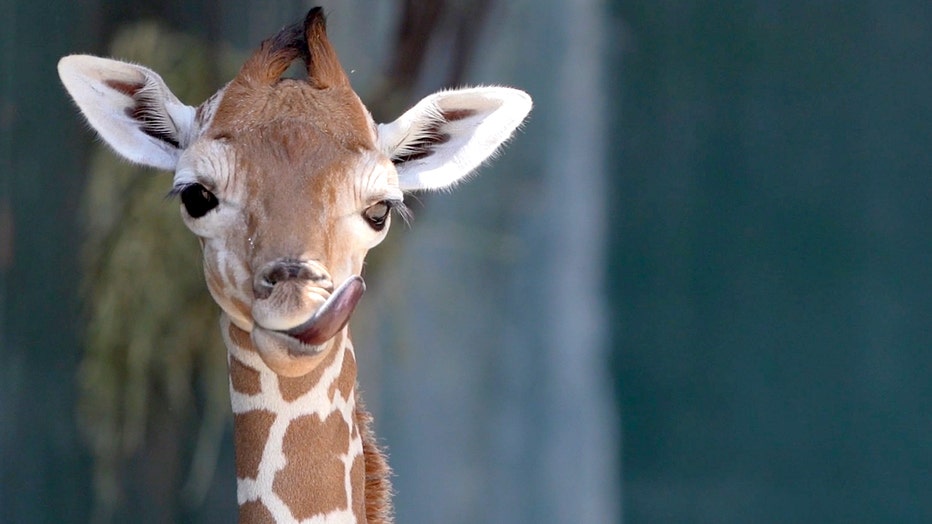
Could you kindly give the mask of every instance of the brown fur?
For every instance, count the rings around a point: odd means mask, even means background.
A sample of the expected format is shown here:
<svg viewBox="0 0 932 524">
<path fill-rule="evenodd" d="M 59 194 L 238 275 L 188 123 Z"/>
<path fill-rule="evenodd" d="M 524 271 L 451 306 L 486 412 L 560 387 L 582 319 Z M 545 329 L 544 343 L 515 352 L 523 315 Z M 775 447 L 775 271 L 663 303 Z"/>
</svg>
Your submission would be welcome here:
<svg viewBox="0 0 932 524">
<path fill-rule="evenodd" d="M 234 391 L 247 395 L 254 395 L 261 392 L 261 385 L 259 372 L 252 368 L 244 365 L 239 360 L 234 357 L 229 357 L 229 371 L 231 387 Z"/>
<path fill-rule="evenodd" d="M 264 410 L 257 410 L 234 415 L 234 447 L 236 459 L 235 461 L 238 478 L 256 478 L 258 474 L 263 452 L 267 443 L 270 429 L 275 420 L 275 414 Z"/>
<path fill-rule="evenodd" d="M 365 463 L 365 484 L 366 518 L 368 524 L 389 524 L 393 522 L 394 518 L 392 502 L 391 472 L 384 451 L 378 443 L 371 427 L 372 423 L 372 415 L 366 411 L 360 393 L 356 393 L 356 420 L 362 439 Z"/>
<path fill-rule="evenodd" d="M 343 86 L 349 86 L 349 82 L 336 54 L 327 37 L 326 32 L 325 20 L 322 9 L 316 8 L 309 11 L 305 22 L 308 51 L 308 70 L 309 82 L 318 89 Z"/>
<path fill-rule="evenodd" d="M 276 473 L 273 490 L 289 508 L 293 516 L 299 521 L 345 508 L 349 505 L 344 488 L 344 464 L 340 456 L 342 449 L 333 450 L 333 443 L 344 445 L 350 440 L 350 428 L 339 412 L 333 412 L 323 421 L 316 415 L 303 416 L 293 420 L 286 430 L 282 449 L 287 461 L 285 467 Z"/>
<path fill-rule="evenodd" d="M 239 506 L 239 522 L 247 522 L 251 524 L 276 524 L 273 516 L 267 507 L 261 501 L 250 501 Z"/>
</svg>

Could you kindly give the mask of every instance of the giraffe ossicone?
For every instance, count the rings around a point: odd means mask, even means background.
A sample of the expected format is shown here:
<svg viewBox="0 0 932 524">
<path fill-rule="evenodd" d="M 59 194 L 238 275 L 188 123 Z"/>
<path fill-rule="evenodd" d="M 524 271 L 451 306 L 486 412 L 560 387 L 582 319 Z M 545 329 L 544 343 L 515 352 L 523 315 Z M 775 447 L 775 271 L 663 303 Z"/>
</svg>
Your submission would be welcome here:
<svg viewBox="0 0 932 524">
<path fill-rule="evenodd" d="M 356 392 L 356 356 L 346 327 L 366 287 L 361 276 L 366 253 L 386 237 L 393 210 L 403 210 L 405 192 L 448 188 L 468 175 L 507 141 L 531 110 L 531 97 L 519 90 L 502 87 L 480 87 L 443 91 L 427 97 L 391 123 L 377 125 L 354 91 L 327 37 L 322 9 L 314 7 L 304 19 L 263 42 L 233 80 L 197 108 L 181 103 L 156 72 L 138 65 L 85 55 L 71 55 L 58 62 L 59 77 L 87 120 L 113 150 L 130 161 L 175 172 L 171 192 L 179 197 L 184 224 L 201 240 L 206 286 L 221 309 L 221 327 L 228 353 L 241 522 L 391 522 L 389 469 L 369 429 L 370 416 L 363 408 Z M 308 79 L 281 78 L 294 60 L 304 61 Z"/>
</svg>

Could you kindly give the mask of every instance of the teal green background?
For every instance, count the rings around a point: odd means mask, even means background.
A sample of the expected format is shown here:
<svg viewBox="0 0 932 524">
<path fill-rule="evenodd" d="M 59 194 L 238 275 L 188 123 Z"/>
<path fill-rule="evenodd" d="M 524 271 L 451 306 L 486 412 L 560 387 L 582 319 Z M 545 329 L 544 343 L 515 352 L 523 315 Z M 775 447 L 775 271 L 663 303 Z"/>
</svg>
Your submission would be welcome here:
<svg viewBox="0 0 932 524">
<path fill-rule="evenodd" d="M 624 43 L 613 75 L 617 104 L 614 130 L 610 289 L 615 363 L 624 434 L 623 457 L 625 514 L 629 522 L 926 522 L 932 519 L 932 214 L 932 11 L 925 2 L 615 2 L 614 14 Z"/>
</svg>

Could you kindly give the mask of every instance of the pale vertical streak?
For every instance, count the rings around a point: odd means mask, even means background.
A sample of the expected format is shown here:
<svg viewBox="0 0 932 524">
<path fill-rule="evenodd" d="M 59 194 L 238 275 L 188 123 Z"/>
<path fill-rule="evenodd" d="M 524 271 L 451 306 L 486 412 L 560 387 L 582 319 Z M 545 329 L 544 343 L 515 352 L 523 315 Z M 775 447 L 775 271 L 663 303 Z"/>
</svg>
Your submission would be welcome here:
<svg viewBox="0 0 932 524">
<path fill-rule="evenodd" d="M 553 522 L 620 522 L 621 496 L 618 468 L 618 424 L 607 373 L 608 351 L 605 304 L 606 226 L 606 99 L 602 74 L 606 54 L 603 3 L 592 0 L 576 2 L 572 9 L 560 10 L 563 48 L 557 74 L 555 121 L 548 153 L 545 187 L 549 209 L 558 210 L 560 219 L 553 222 L 547 281 L 553 283 L 553 298 L 549 298 L 548 374 L 554 381 L 548 390 L 552 408 L 543 449 L 545 489 L 552 498 Z"/>
<path fill-rule="evenodd" d="M 0 91 L 0 213 L 9 213 L 8 217 L 0 217 L 0 222 L 8 218 L 13 221 L 12 212 L 13 140 L 14 66 L 16 35 L 16 3 L 10 0 L 4 0 L 2 6 L 3 29 L 0 37 L 2 41 L 0 73 L 2 80 L 2 91 Z M 3 354 L 0 358 L 2 365 L 0 369 L 0 424 L 5 426 L 13 421 L 13 415 L 20 400 L 21 392 L 25 391 L 21 377 L 25 376 L 23 372 L 22 357 L 18 352 L 13 351 L 7 339 L 7 274 L 5 268 L 0 268 L 0 350 Z M 0 438 L 0 449 L 10 449 L 10 438 L 16 432 L 4 431 Z M 0 465 L 0 478 L 9 478 L 7 473 L 9 465 Z M 0 506 L 8 503 L 6 494 L 0 494 Z M 10 257 L 11 265 L 13 253 L 0 254 L 2 258 Z M 8 231 L 7 234 L 14 235 L 15 231 Z M 0 246 L 1 250 L 9 246 Z M 8 227 L 15 227 L 10 223 Z"/>
</svg>

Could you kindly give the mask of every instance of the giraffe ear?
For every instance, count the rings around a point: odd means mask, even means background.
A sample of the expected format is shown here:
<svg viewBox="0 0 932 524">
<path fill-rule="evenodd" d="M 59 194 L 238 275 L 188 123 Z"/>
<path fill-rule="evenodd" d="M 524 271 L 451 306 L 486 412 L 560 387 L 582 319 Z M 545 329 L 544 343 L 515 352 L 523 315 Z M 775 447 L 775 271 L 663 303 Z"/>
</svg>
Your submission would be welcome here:
<svg viewBox="0 0 932 524">
<path fill-rule="evenodd" d="M 392 123 L 378 125 L 379 145 L 383 153 L 390 157 L 397 168 L 401 189 L 406 191 L 439 189 L 449 187 L 462 179 L 493 154 L 512 134 L 524 120 L 533 105 L 528 93 L 516 89 L 500 87 L 479 87 L 439 92 L 425 98 Z"/>
<path fill-rule="evenodd" d="M 116 152 L 132 162 L 167 170 L 173 170 L 184 148 L 189 144 L 194 133 L 195 109 L 180 102 L 172 93 L 158 74 L 142 66 L 86 55 L 73 55 L 62 58 L 58 64 L 58 71 L 63 84 L 90 124 Z"/>
</svg>

